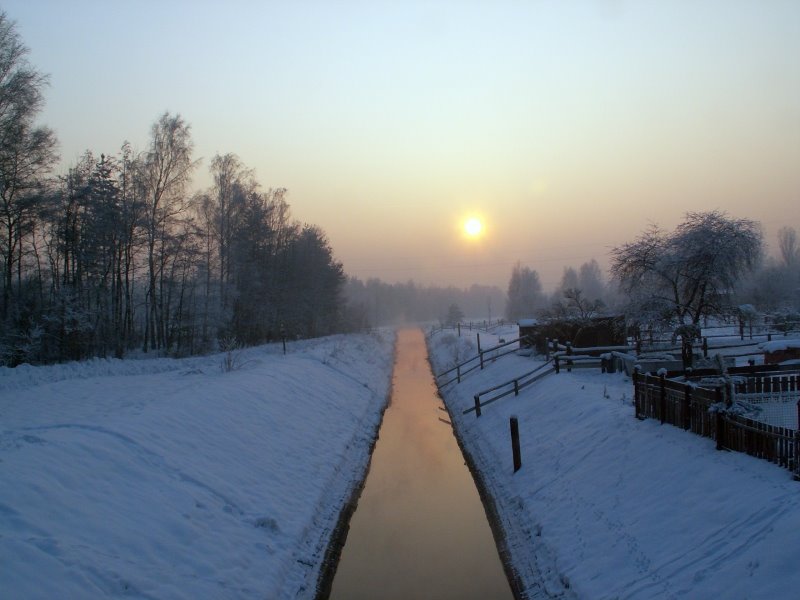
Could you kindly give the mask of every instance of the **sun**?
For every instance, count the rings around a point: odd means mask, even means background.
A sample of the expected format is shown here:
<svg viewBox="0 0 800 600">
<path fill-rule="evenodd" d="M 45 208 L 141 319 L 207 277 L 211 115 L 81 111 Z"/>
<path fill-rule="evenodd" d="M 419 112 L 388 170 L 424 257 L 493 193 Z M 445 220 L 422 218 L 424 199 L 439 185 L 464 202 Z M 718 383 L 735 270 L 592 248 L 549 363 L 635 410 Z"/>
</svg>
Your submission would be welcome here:
<svg viewBox="0 0 800 600">
<path fill-rule="evenodd" d="M 483 225 L 480 219 L 473 217 L 469 217 L 464 223 L 464 231 L 467 236 L 474 239 L 479 237 L 483 231 Z"/>
</svg>

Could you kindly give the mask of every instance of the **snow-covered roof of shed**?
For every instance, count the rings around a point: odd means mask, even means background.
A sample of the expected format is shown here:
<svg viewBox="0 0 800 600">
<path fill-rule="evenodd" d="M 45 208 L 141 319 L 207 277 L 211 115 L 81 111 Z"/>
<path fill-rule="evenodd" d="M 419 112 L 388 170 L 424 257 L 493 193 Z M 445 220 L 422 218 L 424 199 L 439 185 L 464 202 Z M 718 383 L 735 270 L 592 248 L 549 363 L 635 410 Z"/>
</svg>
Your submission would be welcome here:
<svg viewBox="0 0 800 600">
<path fill-rule="evenodd" d="M 524 319 L 519 319 L 517 324 L 521 327 L 527 327 L 534 326 L 538 324 L 537 320 L 533 318 L 528 318 Z"/>
<path fill-rule="evenodd" d="M 761 343 L 758 347 L 766 352 L 771 352 L 784 351 L 790 349 L 800 349 L 800 339 L 786 339 L 782 340 L 775 340 Z"/>
</svg>

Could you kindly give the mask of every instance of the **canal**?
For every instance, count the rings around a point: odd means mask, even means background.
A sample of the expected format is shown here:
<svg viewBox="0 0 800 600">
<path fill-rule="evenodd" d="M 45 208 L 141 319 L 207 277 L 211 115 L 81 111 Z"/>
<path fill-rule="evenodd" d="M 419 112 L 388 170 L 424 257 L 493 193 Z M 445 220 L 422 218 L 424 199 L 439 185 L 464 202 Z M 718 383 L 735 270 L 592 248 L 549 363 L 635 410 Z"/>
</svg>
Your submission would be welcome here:
<svg viewBox="0 0 800 600">
<path fill-rule="evenodd" d="M 369 599 L 500 599 L 513 597 L 502 567 L 482 503 L 438 397 L 428 360 L 424 337 L 420 330 L 399 330 L 391 402 L 385 413 L 364 489 L 350 523 L 350 528 L 332 586 L 331 598 L 340 600 Z"/>
</svg>

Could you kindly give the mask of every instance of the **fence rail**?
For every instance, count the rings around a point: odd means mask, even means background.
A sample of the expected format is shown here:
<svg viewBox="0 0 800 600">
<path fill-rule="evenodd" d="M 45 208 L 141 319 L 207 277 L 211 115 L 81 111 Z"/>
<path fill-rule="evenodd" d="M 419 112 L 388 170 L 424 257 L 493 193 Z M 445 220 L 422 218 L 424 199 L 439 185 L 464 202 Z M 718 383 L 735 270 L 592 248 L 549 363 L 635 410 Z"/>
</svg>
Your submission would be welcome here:
<svg viewBox="0 0 800 600">
<path fill-rule="evenodd" d="M 440 325 L 439 327 L 431 326 L 431 329 L 428 335 L 432 336 L 437 333 L 449 330 L 457 331 L 460 337 L 461 329 L 470 331 L 474 330 L 483 331 L 488 332 L 508 323 L 502 319 L 493 321 L 489 320 L 477 321 L 459 322 L 453 325 Z"/>
<path fill-rule="evenodd" d="M 481 409 L 487 405 L 512 394 L 518 395 L 520 390 L 531 385 L 537 381 L 550 374 L 556 372 L 554 367 L 549 361 L 522 375 L 482 391 L 474 395 L 475 405 L 463 411 L 463 415 L 475 411 L 478 417 L 481 416 Z M 481 397 L 498 391 L 498 393 L 488 399 L 481 401 Z"/>
<path fill-rule="evenodd" d="M 640 419 L 650 418 L 688 430 L 716 441 L 717 448 L 743 452 L 769 461 L 792 471 L 796 479 L 800 478 L 800 431 L 764 423 L 733 413 L 726 409 L 726 393 L 722 384 L 712 389 L 699 387 L 694 384 L 668 380 L 665 375 L 655 376 L 634 373 L 634 394 L 635 416 Z"/>
<path fill-rule="evenodd" d="M 486 349 L 481 349 L 479 344 L 479 350 L 478 354 L 460 363 L 449 369 L 435 375 L 435 379 L 439 387 L 443 387 L 451 383 L 456 382 L 460 383 L 462 378 L 467 374 L 478 369 L 484 369 L 486 362 L 489 361 L 493 362 L 502 357 L 516 352 L 518 348 L 511 348 L 503 352 L 497 353 L 497 350 L 508 347 L 527 338 L 527 336 L 521 336 L 519 338 L 505 342 Z M 453 373 L 456 375 L 445 381 L 440 381 L 440 378 Z"/>
</svg>

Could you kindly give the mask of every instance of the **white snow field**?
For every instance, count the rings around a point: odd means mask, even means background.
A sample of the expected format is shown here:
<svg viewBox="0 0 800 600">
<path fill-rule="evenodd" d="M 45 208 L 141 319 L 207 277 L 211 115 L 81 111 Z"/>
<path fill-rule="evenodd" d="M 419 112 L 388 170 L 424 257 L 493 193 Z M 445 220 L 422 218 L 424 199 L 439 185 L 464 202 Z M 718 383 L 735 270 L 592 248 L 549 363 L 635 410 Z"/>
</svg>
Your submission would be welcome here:
<svg viewBox="0 0 800 600">
<path fill-rule="evenodd" d="M 290 344 L 286 357 L 278 344 L 240 351 L 235 357 L 237 370 L 222 372 L 223 355 L 181 360 L 96 360 L 85 363 L 0 370 L 0 598 L 312 598 L 323 557 L 342 506 L 362 480 L 391 384 L 393 333 L 339 336 Z"/>
<path fill-rule="evenodd" d="M 598 369 L 552 374 L 520 391 L 484 407 L 480 418 L 462 411 L 474 406 L 473 394 L 532 370 L 540 361 L 511 354 L 441 390 L 456 427 L 495 502 L 512 561 L 529 598 L 661 598 L 792 599 L 800 595 L 800 482 L 793 481 L 791 471 L 743 454 L 716 451 L 714 442 L 658 421 L 634 419 L 631 381 L 623 374 L 601 374 Z M 475 333 L 463 330 L 461 340 L 451 332 L 437 332 L 429 340 L 436 374 L 454 365 L 456 353 L 462 358 L 476 354 Z M 514 475 L 508 420 L 513 414 L 519 418 L 522 468 Z M 488 349 L 501 336 L 510 341 L 517 337 L 515 327 L 492 336 L 481 332 L 481 346 Z"/>
</svg>

